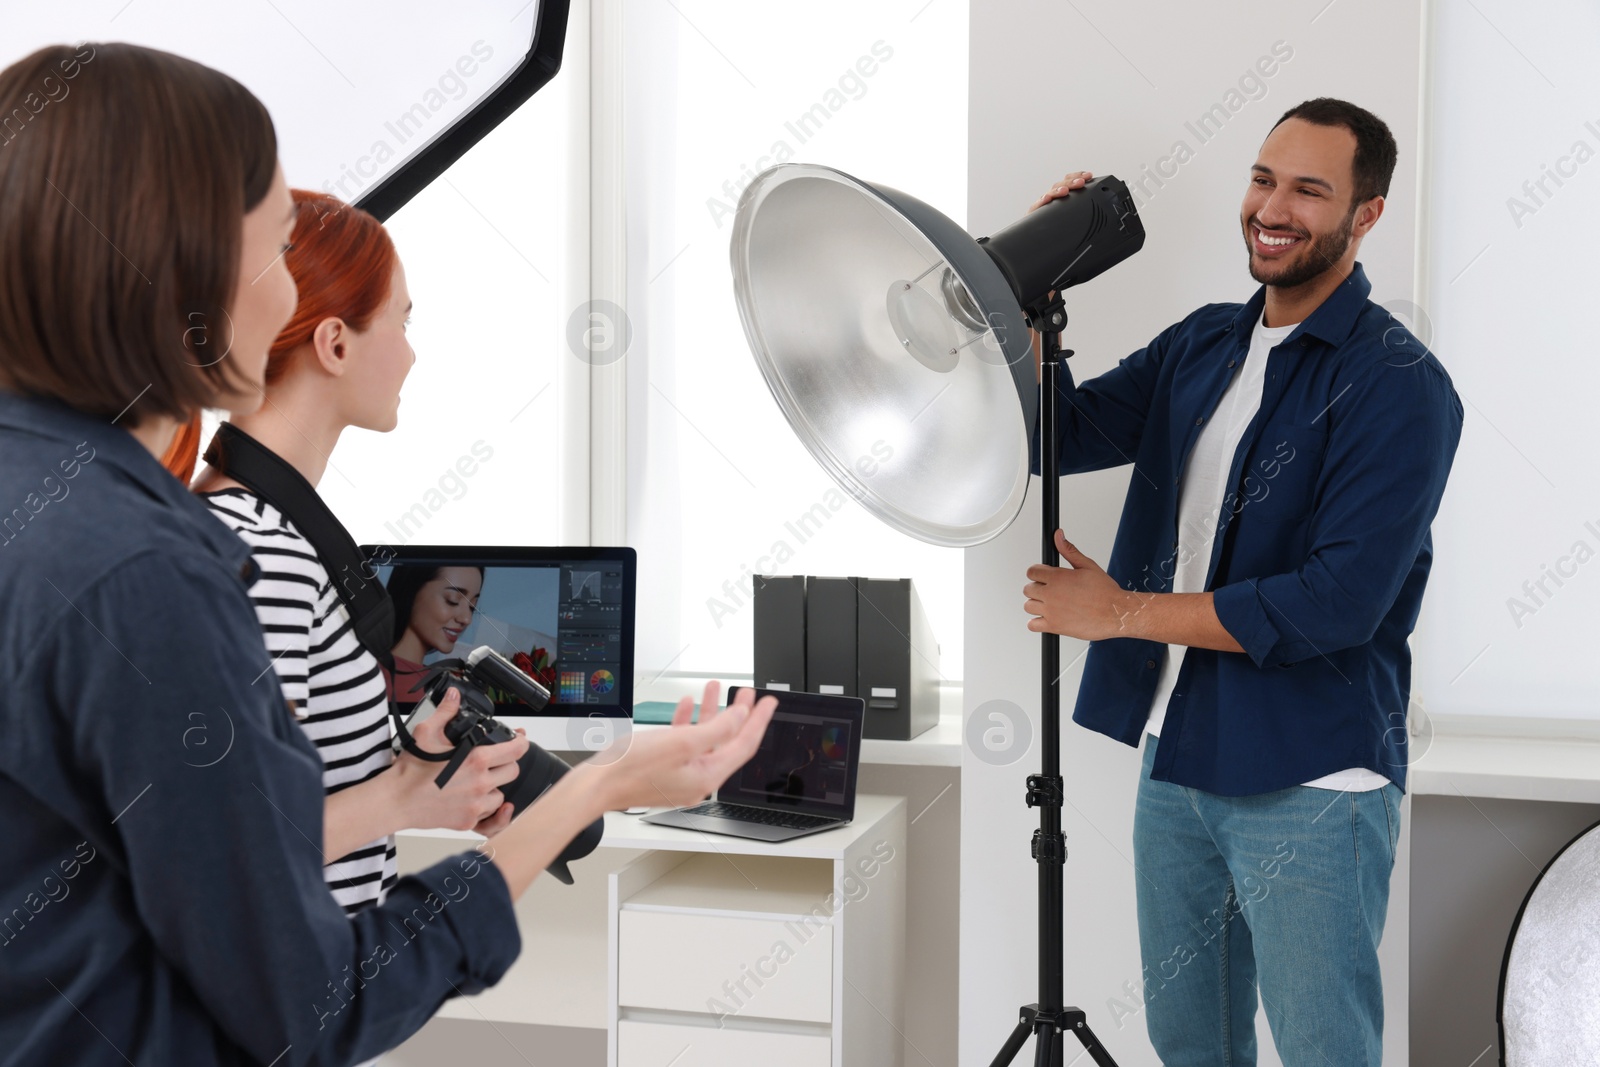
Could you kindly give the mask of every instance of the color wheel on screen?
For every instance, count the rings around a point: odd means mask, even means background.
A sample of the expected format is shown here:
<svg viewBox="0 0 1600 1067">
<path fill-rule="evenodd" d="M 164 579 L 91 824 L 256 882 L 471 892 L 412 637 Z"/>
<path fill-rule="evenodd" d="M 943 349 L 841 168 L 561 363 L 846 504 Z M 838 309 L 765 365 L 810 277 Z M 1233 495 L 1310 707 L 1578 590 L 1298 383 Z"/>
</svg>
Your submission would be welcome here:
<svg viewBox="0 0 1600 1067">
<path fill-rule="evenodd" d="M 589 679 L 589 689 L 596 694 L 607 694 L 615 687 L 615 677 L 609 670 L 601 669 L 594 672 Z"/>
<path fill-rule="evenodd" d="M 829 727 L 824 731 L 822 739 L 822 752 L 826 758 L 835 760 L 844 758 L 844 737 L 842 727 Z"/>
</svg>

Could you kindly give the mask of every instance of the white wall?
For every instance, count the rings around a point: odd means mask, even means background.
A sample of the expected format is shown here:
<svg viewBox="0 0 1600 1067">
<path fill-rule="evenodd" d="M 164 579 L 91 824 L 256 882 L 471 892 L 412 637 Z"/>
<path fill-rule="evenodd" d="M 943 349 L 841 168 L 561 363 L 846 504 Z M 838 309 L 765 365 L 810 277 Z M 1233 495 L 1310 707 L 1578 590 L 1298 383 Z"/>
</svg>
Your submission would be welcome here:
<svg viewBox="0 0 1600 1067">
<path fill-rule="evenodd" d="M 763 4 L 724 0 L 628 1 L 627 21 L 628 316 L 634 332 L 628 355 L 628 542 L 639 550 L 639 619 L 636 670 L 646 680 L 672 672 L 750 675 L 753 642 L 749 577 L 754 572 L 914 579 L 941 647 L 918 650 L 938 666 L 945 681 L 960 682 L 962 617 L 960 553 L 899 534 L 844 497 L 786 424 L 762 377 L 739 318 L 730 272 L 729 243 L 738 196 L 759 171 L 779 162 L 814 163 L 910 191 L 958 219 L 965 214 L 966 178 L 964 128 L 967 7 L 965 0 L 885 0 Z M 830 118 L 801 127 L 798 118 L 819 104 Z M 910 454 L 886 427 L 885 447 Z"/>
<path fill-rule="evenodd" d="M 1132 181 L 1184 139 L 1195 154 L 1141 206 L 1148 239 L 1141 254 L 1085 288 L 1070 303 L 1073 371 L 1081 379 L 1101 372 L 1203 302 L 1246 299 L 1252 292 L 1237 216 L 1250 162 L 1273 121 L 1290 106 L 1319 94 L 1348 98 L 1378 113 L 1393 129 L 1402 152 L 1386 214 L 1360 255 L 1379 303 L 1414 298 L 1420 6 L 1344 0 L 1289 4 L 1247 0 L 1219 3 L 986 0 L 972 6 L 968 229 L 982 235 L 1012 220 L 1057 176 L 1084 167 Z M 1026 566 L 1037 557 L 1039 519 L 1035 503 L 1002 538 L 966 553 L 966 707 L 1002 698 L 1029 710 L 1035 747 L 1010 767 L 992 767 L 967 751 L 963 763 L 961 986 L 961 1064 L 988 1064 L 1015 1021 L 1015 1007 L 1035 1000 L 1035 868 L 1027 848 L 1037 818 L 1023 805 L 1023 779 L 1038 766 L 1038 642 L 1025 631 L 1020 592 Z M 1139 1014 L 1119 1018 L 1107 1006 L 1113 997 L 1134 1008 L 1123 983 L 1139 983 L 1130 835 L 1138 753 L 1070 724 L 1064 728 L 1063 770 L 1067 791 L 1067 1001 L 1079 1005 L 1122 1067 L 1157 1064 Z M 1128 476 L 1126 468 L 1063 481 L 1063 522 L 1073 541 L 1102 563 L 1109 556 Z M 1408 882 L 1403 854 L 1392 888 L 1385 958 L 1388 1063 L 1405 1063 Z M 1265 97 L 1247 103 L 1204 145 L 1186 128 L 1280 40 L 1294 53 L 1266 83 Z M 1068 714 L 1082 664 L 1065 675 Z M 1084 646 L 1068 640 L 1062 662 L 1072 663 Z M 1278 1063 L 1266 1038 L 1260 1063 Z"/>
</svg>

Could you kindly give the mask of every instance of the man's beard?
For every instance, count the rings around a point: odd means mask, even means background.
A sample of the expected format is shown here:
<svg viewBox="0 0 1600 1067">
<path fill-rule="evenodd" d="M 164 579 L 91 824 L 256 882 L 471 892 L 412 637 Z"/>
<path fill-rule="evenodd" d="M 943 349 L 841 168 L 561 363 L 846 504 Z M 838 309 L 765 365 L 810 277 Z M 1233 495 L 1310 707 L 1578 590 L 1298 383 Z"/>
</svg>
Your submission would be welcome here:
<svg viewBox="0 0 1600 1067">
<path fill-rule="evenodd" d="M 1253 220 L 1245 224 L 1244 233 L 1247 249 L 1248 268 L 1253 279 L 1260 283 L 1282 288 L 1292 288 L 1310 282 L 1334 267 L 1346 252 L 1353 237 L 1354 205 L 1338 230 L 1311 238 L 1308 242 L 1301 238 L 1308 245 L 1296 263 L 1287 265 L 1271 273 L 1259 270 L 1254 249 L 1254 229 L 1256 224 Z M 1271 264 L 1269 270 L 1276 268 L 1276 264 Z"/>
</svg>

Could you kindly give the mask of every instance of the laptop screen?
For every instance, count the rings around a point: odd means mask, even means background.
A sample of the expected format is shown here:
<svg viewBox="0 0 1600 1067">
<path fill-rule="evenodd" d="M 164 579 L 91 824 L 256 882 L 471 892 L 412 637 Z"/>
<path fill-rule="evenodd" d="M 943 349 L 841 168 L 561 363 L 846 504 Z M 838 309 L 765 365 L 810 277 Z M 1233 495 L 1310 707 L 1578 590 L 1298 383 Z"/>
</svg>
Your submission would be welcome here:
<svg viewBox="0 0 1600 1067">
<path fill-rule="evenodd" d="M 793 810 L 825 816 L 853 819 L 865 706 L 861 698 L 755 689 L 757 697 L 771 694 L 780 700 L 756 754 L 725 783 L 716 796 L 721 801 Z M 731 687 L 727 699 L 732 700 L 744 687 Z"/>
<path fill-rule="evenodd" d="M 551 548 L 416 546 L 390 547 L 362 546 L 372 568 L 395 604 L 396 616 L 392 694 L 400 708 L 410 708 L 419 698 L 417 686 L 428 668 L 441 659 L 462 657 L 481 644 L 489 646 L 539 681 L 552 695 L 540 716 L 632 716 L 635 581 L 635 552 L 628 548 Z M 528 716 L 537 714 L 505 692 L 489 691 L 499 716 Z"/>
</svg>

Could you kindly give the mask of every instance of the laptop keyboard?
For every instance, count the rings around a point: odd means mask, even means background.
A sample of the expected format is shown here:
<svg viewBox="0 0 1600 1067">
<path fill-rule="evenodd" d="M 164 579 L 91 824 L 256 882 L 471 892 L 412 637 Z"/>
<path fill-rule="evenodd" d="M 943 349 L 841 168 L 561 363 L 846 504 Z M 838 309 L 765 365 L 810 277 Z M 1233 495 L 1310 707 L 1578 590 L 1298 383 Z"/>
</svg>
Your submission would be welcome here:
<svg viewBox="0 0 1600 1067">
<path fill-rule="evenodd" d="M 718 801 L 710 801 L 684 810 L 687 814 L 724 817 L 787 829 L 806 830 L 838 822 L 837 818 L 825 817 L 793 812 L 760 808 Z"/>
</svg>

